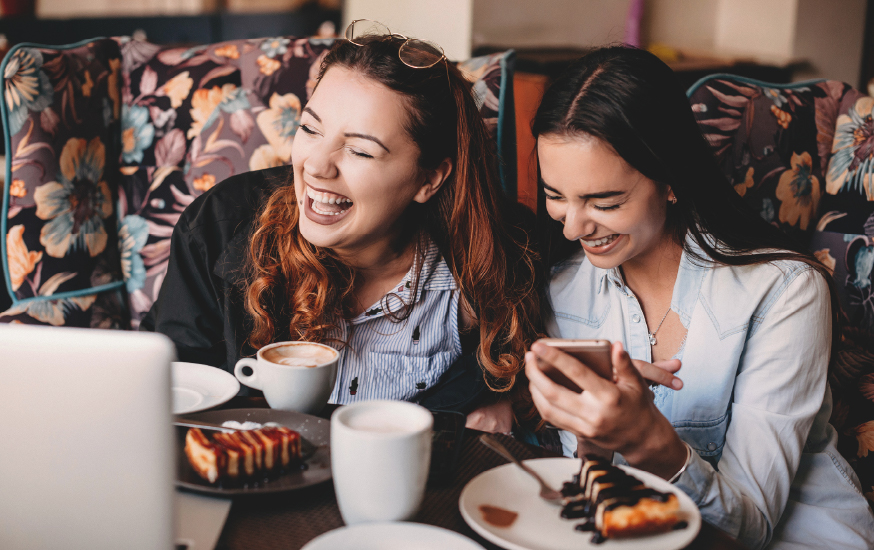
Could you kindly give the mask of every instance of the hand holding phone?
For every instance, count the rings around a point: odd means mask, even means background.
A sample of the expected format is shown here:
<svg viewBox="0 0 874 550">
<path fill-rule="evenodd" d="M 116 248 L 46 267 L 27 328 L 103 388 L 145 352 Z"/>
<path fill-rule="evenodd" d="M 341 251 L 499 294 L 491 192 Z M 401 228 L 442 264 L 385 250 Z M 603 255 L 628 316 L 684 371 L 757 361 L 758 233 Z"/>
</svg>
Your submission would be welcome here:
<svg viewBox="0 0 874 550">
<path fill-rule="evenodd" d="M 564 352 L 574 357 L 604 379 L 613 381 L 613 369 L 611 357 L 611 342 L 607 340 L 564 339 L 554 338 L 540 339 L 541 343 Z M 579 386 L 555 367 L 551 365 L 540 362 L 540 370 L 558 384 L 580 394 L 583 390 Z"/>
</svg>

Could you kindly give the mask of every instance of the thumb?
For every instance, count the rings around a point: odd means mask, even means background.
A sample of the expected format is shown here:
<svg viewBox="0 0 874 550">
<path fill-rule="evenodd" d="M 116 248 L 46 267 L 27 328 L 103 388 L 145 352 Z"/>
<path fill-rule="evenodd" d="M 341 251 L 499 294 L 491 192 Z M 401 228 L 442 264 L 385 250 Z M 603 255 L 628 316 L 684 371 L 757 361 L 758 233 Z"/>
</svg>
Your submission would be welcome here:
<svg viewBox="0 0 874 550">
<path fill-rule="evenodd" d="M 629 355 L 625 350 L 621 342 L 615 342 L 612 344 L 611 355 L 614 373 L 614 383 L 621 380 L 640 379 L 641 377 L 636 368 L 635 369 Z"/>
</svg>

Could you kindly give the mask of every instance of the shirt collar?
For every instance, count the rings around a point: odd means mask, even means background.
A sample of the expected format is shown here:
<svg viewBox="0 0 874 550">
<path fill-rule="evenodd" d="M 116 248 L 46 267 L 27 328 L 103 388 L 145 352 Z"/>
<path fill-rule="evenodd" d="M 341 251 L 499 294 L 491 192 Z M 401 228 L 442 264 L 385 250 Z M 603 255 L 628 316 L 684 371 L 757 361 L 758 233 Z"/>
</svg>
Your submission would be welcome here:
<svg viewBox="0 0 874 550">
<path fill-rule="evenodd" d="M 707 269 L 712 266 L 690 256 L 689 250 L 701 258 L 708 259 L 709 257 L 692 237 L 691 234 L 687 233 L 681 257 L 677 278 L 674 285 L 671 309 L 679 314 L 684 327 L 688 328 L 694 308 L 697 302 L 702 281 Z M 599 295 L 613 285 L 622 293 L 629 294 L 619 268 L 604 269 L 595 267 L 599 283 L 598 288 Z"/>
<path fill-rule="evenodd" d="M 424 244 L 426 249 L 417 291 L 411 303 L 418 303 L 421 299 L 423 291 L 441 291 L 457 289 L 457 285 L 449 268 L 435 243 L 428 238 Z M 400 312 L 410 301 L 412 287 L 418 267 L 419 255 L 415 254 L 412 266 L 397 286 L 390 291 L 381 299 L 351 321 L 352 324 L 356 324 L 384 316 L 389 312 Z"/>
</svg>

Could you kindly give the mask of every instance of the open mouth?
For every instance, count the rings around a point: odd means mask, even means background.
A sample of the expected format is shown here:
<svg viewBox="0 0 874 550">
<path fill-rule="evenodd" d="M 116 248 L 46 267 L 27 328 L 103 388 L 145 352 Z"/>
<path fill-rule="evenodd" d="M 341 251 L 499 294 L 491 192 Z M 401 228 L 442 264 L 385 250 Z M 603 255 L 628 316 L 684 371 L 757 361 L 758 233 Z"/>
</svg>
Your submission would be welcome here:
<svg viewBox="0 0 874 550">
<path fill-rule="evenodd" d="M 307 186 L 306 191 L 307 196 L 311 201 L 310 206 L 315 213 L 325 216 L 338 216 L 347 212 L 353 205 L 353 201 L 347 197 L 337 194 L 321 191 L 317 191 Z"/>
<path fill-rule="evenodd" d="M 591 240 L 581 239 L 583 243 L 588 247 L 592 248 L 596 248 L 608 245 L 616 240 L 620 236 L 617 234 L 612 234 L 599 239 Z"/>
</svg>

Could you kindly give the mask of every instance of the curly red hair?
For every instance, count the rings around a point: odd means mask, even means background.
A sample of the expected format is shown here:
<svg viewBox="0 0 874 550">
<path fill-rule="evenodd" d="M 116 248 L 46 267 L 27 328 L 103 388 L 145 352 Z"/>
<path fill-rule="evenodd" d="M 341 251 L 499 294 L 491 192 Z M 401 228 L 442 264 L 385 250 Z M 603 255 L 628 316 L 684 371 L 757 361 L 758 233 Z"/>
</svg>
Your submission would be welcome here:
<svg viewBox="0 0 874 550">
<path fill-rule="evenodd" d="M 510 390 L 523 367 L 524 353 L 539 333 L 538 257 L 519 216 L 509 221 L 511 208 L 522 208 L 506 200 L 497 180 L 494 145 L 472 95 L 472 88 L 455 67 L 439 63 L 430 69 L 413 69 L 398 61 L 399 39 L 385 39 L 359 47 L 343 41 L 335 45 L 323 61 L 319 78 L 332 66 L 341 66 L 373 79 L 407 98 L 410 116 L 404 125 L 421 152 L 419 163 L 423 169 L 435 168 L 445 157 L 453 160 L 453 172 L 434 197 L 423 205 L 411 205 L 418 235 L 430 238 L 439 249 L 477 321 L 480 339 L 477 355 L 489 385 L 496 391 Z M 250 246 L 251 267 L 245 305 L 255 324 L 249 342 L 257 348 L 285 336 L 298 340 L 325 342 L 340 322 L 351 314 L 356 273 L 328 250 L 317 247 L 305 240 L 298 230 L 299 211 L 293 184 L 278 188 L 268 199 L 256 223 Z M 424 246 L 417 246 L 418 264 L 421 268 Z M 408 312 L 395 312 L 397 320 L 405 318 Z"/>
</svg>

